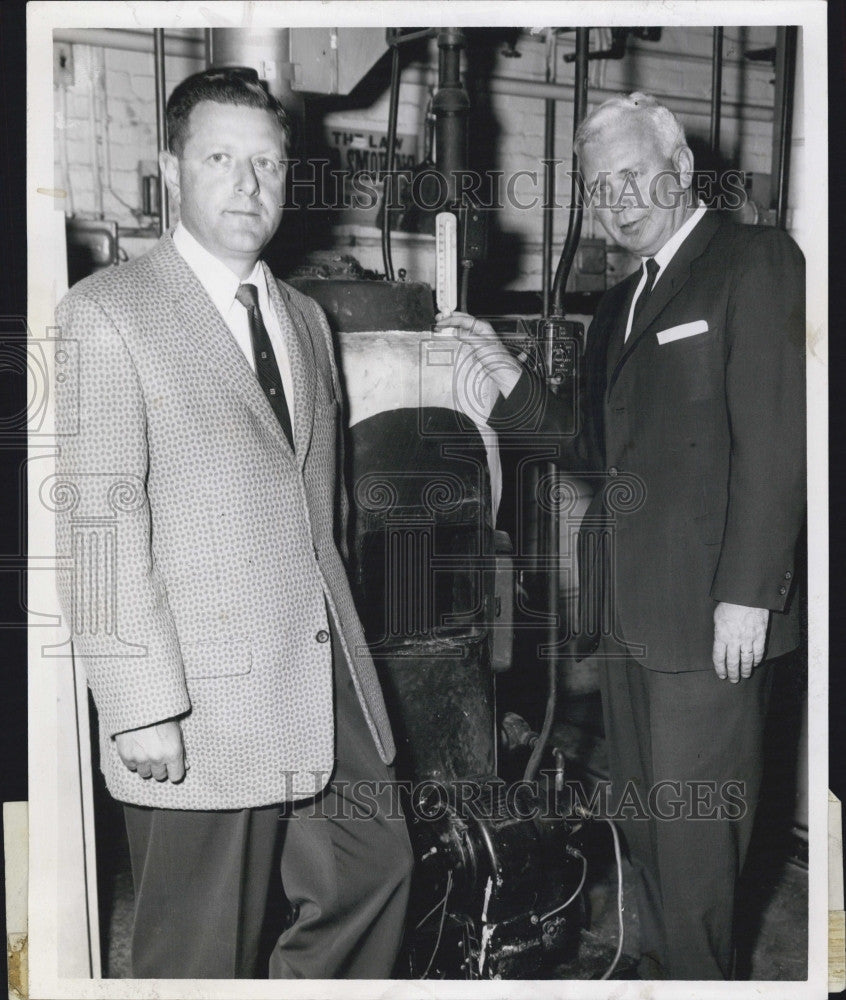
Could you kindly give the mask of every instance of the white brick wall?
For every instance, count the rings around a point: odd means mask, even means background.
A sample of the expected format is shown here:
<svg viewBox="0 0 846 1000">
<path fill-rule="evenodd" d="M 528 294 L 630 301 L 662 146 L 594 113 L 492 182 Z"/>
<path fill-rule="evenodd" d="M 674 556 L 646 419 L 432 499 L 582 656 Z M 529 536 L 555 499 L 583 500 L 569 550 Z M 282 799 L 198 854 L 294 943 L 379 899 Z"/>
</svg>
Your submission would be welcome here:
<svg viewBox="0 0 846 1000">
<path fill-rule="evenodd" d="M 82 217 L 95 217 L 98 180 L 102 191 L 104 216 L 117 220 L 121 227 L 138 227 L 141 206 L 140 160 L 155 162 L 157 155 L 154 67 L 152 53 L 73 45 L 74 83 L 67 90 L 66 140 L 57 127 L 55 150 L 56 187 L 64 186 L 60 176 L 61 142 L 66 141 L 70 185 L 75 213 Z M 165 62 L 166 86 L 169 92 L 184 77 L 202 68 L 201 61 L 168 56 Z M 97 178 L 92 162 L 91 96 L 96 100 L 96 132 L 98 140 L 100 170 Z M 57 88 L 54 93 L 58 123 L 61 95 Z"/>
<path fill-rule="evenodd" d="M 74 45 L 75 82 L 67 91 L 67 120 L 64 132 L 75 212 L 86 217 L 95 213 L 98 184 L 92 165 L 90 106 L 92 91 L 97 99 L 100 173 L 104 214 L 125 227 L 137 227 L 140 204 L 140 161 L 156 161 L 153 54 Z M 660 43 L 630 40 L 626 59 L 591 62 L 589 97 L 592 106 L 609 92 L 643 89 L 672 103 L 679 94 L 701 100 L 700 109 L 683 109 L 679 115 L 690 136 L 708 139 L 711 74 L 711 28 L 664 28 Z M 724 155 L 748 171 L 770 172 L 771 124 L 764 119 L 773 100 L 773 66 L 743 59 L 744 51 L 775 45 L 775 28 L 726 28 L 724 38 L 723 98 L 730 103 L 723 109 L 721 139 Z M 520 198 L 530 199 L 541 192 L 544 102 L 540 99 L 489 94 L 487 102 L 493 123 L 470 117 L 470 145 L 487 137 L 480 132 L 494 126 L 497 134 L 492 169 L 511 174 L 519 170 L 538 170 L 538 185 L 521 177 L 514 188 Z M 498 232 L 512 235 L 521 256 L 516 287 L 535 287 L 539 263 L 542 207 L 527 209 L 508 206 L 495 214 Z M 420 155 L 428 87 L 436 82 L 437 49 L 433 41 L 428 50 L 428 62 L 407 66 L 401 83 L 398 132 L 417 135 Z M 545 77 L 546 42 L 539 36 L 522 35 L 517 44 L 518 58 L 507 58 L 499 45 L 491 68 L 495 76 L 542 81 Z M 388 111 L 387 78 L 389 59 L 381 61 L 386 88 L 370 105 L 325 112 L 326 125 L 385 131 Z M 556 157 L 562 160 L 561 172 L 570 167 L 573 108 L 566 100 L 556 104 Z M 557 81 L 568 85 L 573 80 L 574 64 L 563 61 L 575 46 L 572 32 L 560 36 L 556 64 Z M 202 67 L 199 60 L 167 57 L 166 80 L 168 91 L 181 79 Z M 567 211 L 563 207 L 554 213 L 554 236 L 559 249 L 567 224 Z M 608 29 L 592 31 L 592 48 L 605 47 L 611 42 Z M 566 204 L 570 188 L 562 173 L 558 186 L 558 204 Z M 355 236 L 358 245 L 379 239 L 375 229 Z M 62 129 L 57 129 L 57 186 L 61 186 L 58 145 L 63 139 Z M 735 103 L 758 106 L 738 114 Z M 595 230 L 589 218 L 583 231 L 590 236 Z M 57 123 L 61 95 L 56 91 Z M 321 101 L 321 109 L 331 108 L 331 102 Z"/>
</svg>

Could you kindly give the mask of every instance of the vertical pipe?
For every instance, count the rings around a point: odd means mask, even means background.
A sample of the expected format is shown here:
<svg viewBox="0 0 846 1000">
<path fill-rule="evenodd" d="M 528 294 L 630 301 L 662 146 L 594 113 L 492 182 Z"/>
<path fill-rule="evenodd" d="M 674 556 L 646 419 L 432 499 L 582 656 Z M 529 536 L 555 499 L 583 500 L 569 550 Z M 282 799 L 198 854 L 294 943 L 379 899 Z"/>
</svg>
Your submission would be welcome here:
<svg viewBox="0 0 846 1000">
<path fill-rule="evenodd" d="M 455 27 L 440 30 L 438 37 L 439 61 L 439 83 L 432 104 L 436 122 L 436 160 L 438 171 L 444 179 L 447 194 L 445 207 L 457 207 L 458 197 L 457 189 L 458 175 L 466 170 L 467 160 L 467 126 L 470 107 L 469 98 L 460 78 L 461 52 L 465 44 L 463 32 Z"/>
<path fill-rule="evenodd" d="M 544 197 L 542 243 L 542 316 L 548 316 L 550 311 L 553 226 L 553 208 L 555 196 L 555 166 L 553 162 L 554 152 L 555 116 L 555 101 L 545 99 L 544 136 Z"/>
<path fill-rule="evenodd" d="M 90 54 L 89 79 L 89 122 L 92 176 L 94 189 L 95 214 L 97 218 L 102 219 L 104 215 L 103 193 L 101 168 L 100 145 L 98 141 L 97 90 L 101 83 L 101 78 L 98 72 L 97 61 L 97 49 L 92 48 Z"/>
<path fill-rule="evenodd" d="M 713 27 L 712 76 L 711 108 L 710 115 L 710 147 L 713 153 L 719 153 L 721 114 L 722 68 L 723 33 L 723 27 Z"/>
<path fill-rule="evenodd" d="M 167 150 L 165 72 L 164 30 L 156 27 L 153 31 L 154 45 L 154 58 L 157 140 L 159 153 Z M 159 204 L 160 208 L 159 225 L 160 236 L 170 227 L 170 216 L 167 190 L 163 173 L 159 171 Z"/>
<path fill-rule="evenodd" d="M 542 246 L 542 316 L 547 317 L 550 309 L 553 224 L 553 209 L 555 193 L 555 166 L 553 162 L 555 142 L 555 101 L 546 98 L 544 105 L 544 196 Z M 556 35 L 555 29 L 550 28 L 547 49 L 546 83 L 554 82 L 555 76 Z"/>
<path fill-rule="evenodd" d="M 203 30 L 204 63 L 206 68 L 208 68 L 213 65 L 213 50 L 212 31 L 209 27 Z"/>
<path fill-rule="evenodd" d="M 62 187 L 65 192 L 64 208 L 66 216 L 70 218 L 75 214 L 73 194 L 70 175 L 68 148 L 68 116 L 67 87 L 63 82 L 60 86 L 60 98 L 61 102 L 60 111 L 62 122 L 61 126 L 59 148 L 61 177 L 62 175 Z"/>
<path fill-rule="evenodd" d="M 583 206 L 577 181 L 578 158 L 574 147 L 572 158 L 572 166 L 570 216 L 565 242 L 554 279 L 552 297 L 553 315 L 563 316 L 563 303 L 565 289 L 578 244 L 583 216 Z M 573 133 L 574 137 L 586 113 L 587 105 L 587 82 L 590 28 L 577 28 L 576 33 L 576 54 L 575 67 Z"/>
<path fill-rule="evenodd" d="M 796 26 L 777 27 L 777 46 L 776 69 L 777 93 L 774 121 L 774 149 L 775 169 L 774 174 L 776 223 L 779 228 L 785 229 L 788 199 L 789 171 L 796 47 L 798 30 Z"/>
</svg>

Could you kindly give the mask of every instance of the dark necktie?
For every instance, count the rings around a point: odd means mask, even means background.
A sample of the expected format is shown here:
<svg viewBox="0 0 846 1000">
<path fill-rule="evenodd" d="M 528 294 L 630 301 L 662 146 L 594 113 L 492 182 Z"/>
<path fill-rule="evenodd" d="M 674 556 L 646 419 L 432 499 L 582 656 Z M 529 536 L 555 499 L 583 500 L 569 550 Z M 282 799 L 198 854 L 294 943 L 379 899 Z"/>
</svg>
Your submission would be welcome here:
<svg viewBox="0 0 846 1000">
<path fill-rule="evenodd" d="M 278 366 L 268 332 L 263 321 L 258 301 L 258 293 L 255 285 L 244 283 L 239 286 L 235 298 L 247 309 L 257 378 L 275 414 L 290 445 L 294 449 L 291 419 Z"/>
<path fill-rule="evenodd" d="M 635 329 L 638 319 L 642 312 L 651 293 L 659 270 L 659 266 L 654 258 L 649 257 L 645 262 L 646 276 L 645 283 L 635 304 L 632 319 L 631 332 Z"/>
</svg>

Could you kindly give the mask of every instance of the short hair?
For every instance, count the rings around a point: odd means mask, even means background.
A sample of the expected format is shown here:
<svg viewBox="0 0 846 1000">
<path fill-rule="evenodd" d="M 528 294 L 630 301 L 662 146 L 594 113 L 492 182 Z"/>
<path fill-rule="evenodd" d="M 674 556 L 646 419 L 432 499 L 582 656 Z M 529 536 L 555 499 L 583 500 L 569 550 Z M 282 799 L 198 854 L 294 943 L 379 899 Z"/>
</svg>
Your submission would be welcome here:
<svg viewBox="0 0 846 1000">
<path fill-rule="evenodd" d="M 287 143 L 290 139 L 290 128 L 288 118 L 280 102 L 266 90 L 256 71 L 248 67 L 210 67 L 186 78 L 177 85 L 167 102 L 166 119 L 169 150 L 178 156 L 182 155 L 187 137 L 189 117 L 194 107 L 204 101 L 262 109 L 274 114 Z"/>
<path fill-rule="evenodd" d="M 587 116 L 579 126 L 574 138 L 574 148 L 580 159 L 585 145 L 596 139 L 606 126 L 621 118 L 634 115 L 641 115 L 647 119 L 659 143 L 662 152 L 668 159 L 672 158 L 677 149 L 687 144 L 684 129 L 676 117 L 666 106 L 659 104 L 653 96 L 638 92 L 634 92 L 628 95 L 618 95 L 607 100 Z"/>
</svg>

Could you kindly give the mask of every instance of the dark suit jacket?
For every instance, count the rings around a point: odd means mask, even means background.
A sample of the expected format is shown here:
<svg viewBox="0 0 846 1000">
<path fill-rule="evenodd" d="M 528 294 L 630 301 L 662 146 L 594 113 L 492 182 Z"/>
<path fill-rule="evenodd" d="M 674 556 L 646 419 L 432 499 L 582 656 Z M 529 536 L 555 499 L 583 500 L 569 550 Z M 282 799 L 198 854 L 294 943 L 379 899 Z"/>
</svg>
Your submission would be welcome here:
<svg viewBox="0 0 846 1000">
<path fill-rule="evenodd" d="M 625 345 L 622 334 L 639 275 L 630 276 L 603 296 L 589 332 L 584 369 L 583 428 L 564 463 L 572 472 L 605 473 L 584 521 L 604 520 L 614 528 L 613 561 L 604 570 L 603 588 L 614 573 L 614 612 L 625 641 L 643 648 L 638 658 L 650 668 L 668 671 L 711 669 L 714 607 L 721 601 L 772 610 L 766 656 L 775 657 L 796 647 L 799 634 L 795 602 L 795 550 L 805 508 L 805 377 L 804 258 L 793 240 L 779 229 L 738 225 L 710 211 L 692 231 L 659 279 Z M 500 398 L 492 416 L 494 426 L 527 409 L 528 393 L 539 399 L 537 386 L 526 373 L 507 399 Z M 548 432 L 565 423 L 568 406 L 545 394 L 539 426 Z M 634 495 L 620 499 L 619 487 L 634 489 Z"/>
</svg>

